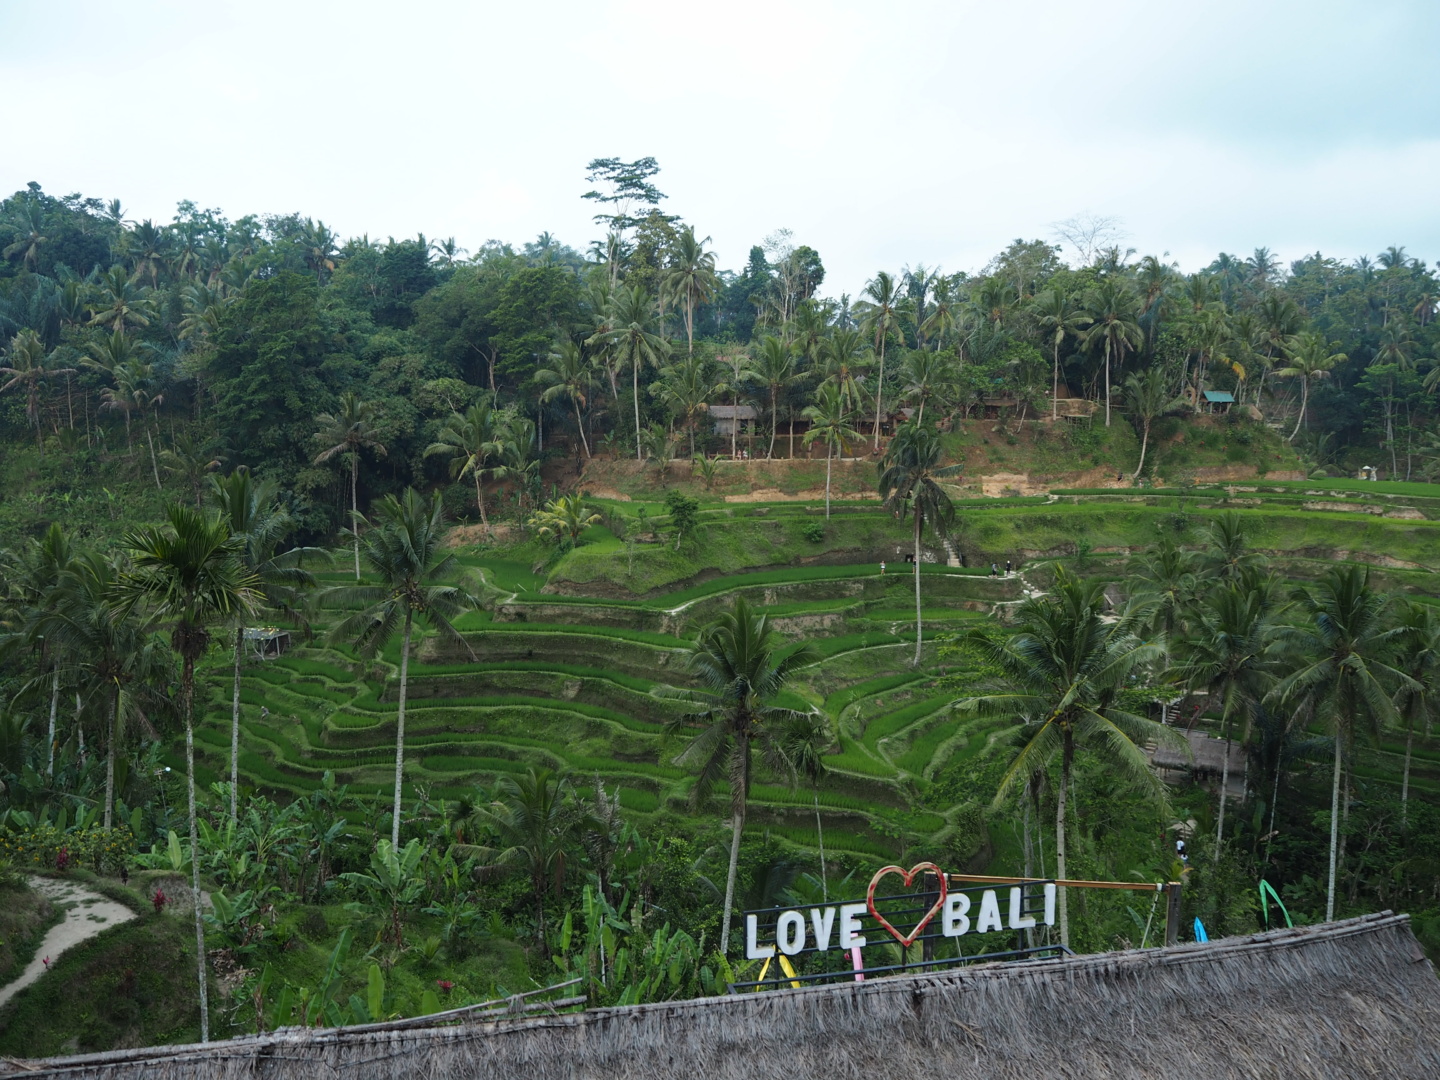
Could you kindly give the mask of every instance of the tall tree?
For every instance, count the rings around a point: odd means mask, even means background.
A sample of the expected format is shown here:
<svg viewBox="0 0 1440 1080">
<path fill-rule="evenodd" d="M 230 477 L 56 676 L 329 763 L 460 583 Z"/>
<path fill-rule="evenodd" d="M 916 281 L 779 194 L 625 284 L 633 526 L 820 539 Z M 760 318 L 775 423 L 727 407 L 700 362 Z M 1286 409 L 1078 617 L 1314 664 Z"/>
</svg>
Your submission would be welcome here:
<svg viewBox="0 0 1440 1080">
<path fill-rule="evenodd" d="M 1132 475 L 1132 482 L 1142 474 L 1148 443 L 1148 439 L 1153 421 L 1165 411 L 1170 400 L 1164 371 L 1159 366 L 1152 366 L 1143 372 L 1129 375 L 1123 386 L 1124 399 L 1133 421 L 1140 425 L 1142 432 L 1142 446 L 1136 469 Z"/>
<path fill-rule="evenodd" d="M 1423 723 L 1427 732 L 1440 709 L 1440 616 L 1430 605 L 1407 599 L 1401 606 L 1397 620 L 1397 665 L 1412 681 L 1401 686 L 1395 696 L 1396 709 L 1405 726 L 1406 742 L 1401 791 L 1402 823 L 1408 826 L 1408 803 L 1414 734 L 1417 723 Z"/>
<path fill-rule="evenodd" d="M 1300 589 L 1296 600 L 1309 622 L 1291 633 L 1286 646 L 1295 659 L 1295 669 L 1278 682 L 1271 697 L 1326 722 L 1333 733 L 1333 759 L 1326 922 L 1334 919 L 1339 841 L 1342 760 L 1362 723 L 1373 730 L 1395 716 L 1395 707 L 1386 685 L 1409 686 L 1409 678 L 1386 662 L 1400 630 L 1388 621 L 1388 598 L 1371 587 L 1368 568 L 1341 566 L 1330 569 L 1314 588 Z"/>
<path fill-rule="evenodd" d="M 239 558 L 244 541 L 231 535 L 228 526 L 217 517 L 209 517 L 189 507 L 175 505 L 170 508 L 168 526 L 134 529 L 123 538 L 134 566 L 123 581 L 132 603 L 147 600 L 158 621 L 171 625 L 171 641 L 181 661 L 181 712 L 185 722 L 188 811 L 202 1043 L 209 1038 L 208 993 L 200 884 L 194 755 L 194 706 L 195 664 L 210 644 L 210 627 L 254 610 L 258 597 L 254 579 Z"/>
<path fill-rule="evenodd" d="M 794 350 L 778 337 L 768 335 L 761 340 L 756 356 L 750 358 L 747 367 L 749 380 L 764 388 L 769 399 L 771 416 L 769 444 L 767 450 L 767 459 L 773 458 L 773 450 L 778 424 L 778 399 L 784 391 L 805 377 L 798 372 Z"/>
<path fill-rule="evenodd" d="M 0 377 L 8 376 L 8 380 L 0 386 L 0 393 L 18 388 L 23 389 L 26 396 L 26 416 L 34 428 L 37 446 L 43 454 L 44 449 L 41 432 L 39 396 L 41 384 L 47 379 L 75 374 L 76 368 L 57 366 L 57 352 L 48 352 L 36 331 L 25 329 L 14 335 L 4 355 L 6 363 L 0 367 Z"/>
<path fill-rule="evenodd" d="M 837 451 L 843 454 L 846 443 L 859 439 L 859 433 L 850 425 L 850 410 L 842 390 L 835 383 L 822 383 L 817 389 L 813 404 L 803 409 L 802 414 L 810 423 L 804 438 L 807 445 L 821 439 L 827 447 L 826 493 L 826 521 L 830 518 L 831 484 L 833 459 Z"/>
<path fill-rule="evenodd" d="M 374 421 L 376 411 L 373 403 L 363 401 L 354 393 L 348 391 L 341 395 L 340 408 L 336 413 L 321 413 L 315 420 L 319 426 L 314 439 L 323 447 L 314 459 L 314 464 L 323 464 L 338 456 L 344 457 L 349 462 L 352 500 L 351 517 L 351 528 L 353 536 L 355 578 L 360 581 L 360 553 L 358 497 L 358 469 L 361 452 L 368 449 L 383 456 L 387 452 L 376 436 Z"/>
<path fill-rule="evenodd" d="M 944 538 L 952 525 L 955 513 L 952 501 L 940 484 L 940 479 L 958 474 L 963 465 L 942 466 L 943 452 L 940 436 L 934 428 L 915 423 L 902 425 L 879 464 L 878 487 L 885 509 L 902 521 L 908 514 L 913 521 L 914 583 L 916 626 L 916 647 L 914 666 L 920 665 L 923 644 L 920 579 L 922 534 L 926 526 Z"/>
<path fill-rule="evenodd" d="M 1331 351 L 1332 347 L 1320 333 L 1308 332 L 1297 336 L 1294 342 L 1286 351 L 1288 363 L 1275 372 L 1277 377 L 1299 378 L 1301 386 L 1301 403 L 1295 426 L 1287 440 L 1292 442 L 1306 421 L 1308 405 L 1308 387 L 1312 381 L 1327 376 L 1335 366 L 1348 358 L 1345 354 Z"/>
<path fill-rule="evenodd" d="M 588 407 L 589 396 L 595 385 L 595 371 L 576 343 L 566 339 L 559 342 L 548 358 L 548 366 L 537 370 L 534 377 L 543 388 L 539 399 L 545 403 L 564 397 L 570 401 L 575 413 L 577 429 L 586 458 L 590 458 L 591 454 L 585 432 L 583 410 Z"/>
<path fill-rule="evenodd" d="M 899 283 L 895 277 L 886 271 L 880 271 L 866 286 L 862 293 L 862 299 L 855 306 L 860 315 L 862 326 L 871 337 L 878 356 L 874 437 L 873 448 L 879 450 L 884 384 L 886 344 L 891 335 L 899 329 L 903 296 Z"/>
<path fill-rule="evenodd" d="M 1031 305 L 1032 312 L 1040 328 L 1052 345 L 1052 420 L 1058 419 L 1058 390 L 1060 378 L 1059 350 L 1068 336 L 1078 336 L 1093 321 L 1091 316 L 1079 309 L 1068 295 L 1056 289 L 1047 289 L 1036 296 Z"/>
<path fill-rule="evenodd" d="M 411 487 L 399 498 L 387 494 L 378 506 L 376 527 L 365 534 L 364 556 L 379 583 L 338 586 L 324 597 L 326 604 L 351 610 L 331 632 L 336 639 L 352 642 L 364 657 L 372 658 L 389 643 L 398 629 L 402 634 L 398 694 L 394 797 L 392 813 L 392 846 L 398 849 L 402 807 L 405 721 L 409 662 L 414 621 L 418 617 L 475 656 L 450 621 L 460 612 L 474 605 L 474 599 L 457 587 L 443 582 L 456 569 L 454 554 L 442 554 L 444 526 L 443 508 L 438 491 L 428 501 Z"/>
<path fill-rule="evenodd" d="M 682 228 L 670 253 L 670 262 L 662 280 L 662 290 L 680 305 L 683 312 L 687 338 L 687 353 L 693 356 L 694 314 L 697 307 L 713 298 L 719 290 L 720 282 L 715 270 L 716 255 L 705 248 L 711 238 L 697 239 L 693 227 L 687 225 Z"/>
<path fill-rule="evenodd" d="M 449 460 L 449 471 L 452 479 L 463 480 L 468 476 L 473 479 L 480 518 L 488 539 L 490 530 L 485 504 L 484 482 L 505 452 L 505 435 L 504 410 L 497 407 L 493 395 L 486 393 L 463 413 L 454 412 L 438 432 L 436 440 L 425 449 L 424 456 L 446 455 Z"/>
<path fill-rule="evenodd" d="M 1138 303 L 1133 291 L 1119 277 L 1105 277 L 1086 297 L 1087 310 L 1093 323 L 1084 335 L 1084 342 L 1091 347 L 1101 345 L 1104 353 L 1105 425 L 1111 426 L 1111 365 L 1123 366 L 1126 349 L 1139 348 L 1143 341 L 1143 335 L 1137 322 Z"/>
<path fill-rule="evenodd" d="M 643 460 L 640 445 L 639 377 L 642 367 L 658 367 L 669 352 L 668 344 L 656 331 L 656 315 L 654 301 L 640 286 L 618 290 L 612 296 L 612 312 L 609 320 L 610 330 L 595 333 L 586 344 L 605 344 L 612 350 L 617 368 L 627 366 L 631 367 L 637 460 Z"/>
<path fill-rule="evenodd" d="M 834 736 L 827 716 L 816 711 L 809 713 L 796 713 L 786 718 L 782 724 L 779 739 L 779 748 L 793 775 L 798 778 L 802 776 L 811 783 L 816 823 L 823 900 L 828 902 L 828 879 L 823 839 L 823 826 L 818 804 L 818 786 L 828 771 L 824 758 L 834 743 Z"/>
<path fill-rule="evenodd" d="M 273 481 L 253 479 L 248 469 L 238 468 L 227 477 L 210 476 L 212 502 L 233 536 L 242 542 L 236 556 L 253 578 L 258 607 L 272 611 L 293 614 L 299 610 L 304 591 L 314 587 L 314 575 L 301 565 L 307 556 L 316 561 L 322 556 L 319 548 L 292 548 L 280 553 L 277 549 L 295 524 L 289 514 L 278 503 L 278 490 Z M 234 627 L 230 769 L 230 815 L 232 822 L 238 821 L 238 758 L 239 748 L 241 669 L 244 654 L 245 628 L 243 620 Z"/>
<path fill-rule="evenodd" d="M 783 771 L 786 761 L 776 730 L 796 712 L 773 703 L 800 667 L 816 659 L 809 646 L 789 647 L 770 626 L 766 614 L 753 610 L 743 597 L 738 597 L 732 610 L 723 613 L 701 630 L 690 652 L 688 667 L 704 687 L 697 690 L 667 689 L 665 696 L 696 704 L 699 710 L 672 721 L 667 730 L 674 735 L 697 723 L 704 725 L 675 758 L 676 764 L 697 766 L 697 777 L 692 790 L 692 806 L 701 805 L 717 782 L 724 777 L 729 787 L 732 833 L 719 949 L 723 955 L 727 952 L 740 845 L 751 782 L 753 754 L 758 745 L 768 764 Z"/>
<path fill-rule="evenodd" d="M 1080 580 L 1061 567 L 1051 594 L 1026 600 L 1016 611 L 1017 633 L 997 638 L 979 635 L 974 638 L 1000 672 L 995 692 L 959 702 L 961 710 L 1011 717 L 1021 725 L 1017 752 L 1000 783 L 995 800 L 997 807 L 1015 786 L 1041 772 L 1058 756 L 1060 765 L 1056 812 L 1056 878 L 1067 879 L 1067 810 L 1076 750 L 1083 745 L 1104 756 L 1109 767 L 1163 798 L 1163 793 L 1142 747 L 1151 740 L 1174 745 L 1178 736 L 1169 728 L 1125 710 L 1120 694 L 1147 664 L 1162 658 L 1162 644 L 1139 636 L 1140 616 L 1131 610 L 1112 620 L 1105 615 L 1104 582 Z M 1069 945 L 1068 901 L 1063 887 L 1058 900 L 1061 943 Z"/>
</svg>

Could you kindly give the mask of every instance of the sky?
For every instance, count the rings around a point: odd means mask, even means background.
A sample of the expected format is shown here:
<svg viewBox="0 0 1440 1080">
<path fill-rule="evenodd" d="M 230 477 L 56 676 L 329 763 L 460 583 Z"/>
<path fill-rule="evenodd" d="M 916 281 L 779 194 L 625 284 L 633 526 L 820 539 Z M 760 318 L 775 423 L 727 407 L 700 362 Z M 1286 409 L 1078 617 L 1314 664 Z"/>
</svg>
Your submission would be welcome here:
<svg viewBox="0 0 1440 1080">
<path fill-rule="evenodd" d="M 546 230 L 581 250 L 602 233 L 583 195 L 586 163 L 595 157 L 658 158 L 664 205 L 711 239 L 721 267 L 740 269 L 750 246 L 780 227 L 819 251 L 828 271 L 823 293 L 857 292 L 876 271 L 917 265 L 975 272 L 1013 238 L 1056 240 L 1054 223 L 1084 213 L 1120 219 L 1128 246 L 1196 270 L 1222 250 L 1245 254 L 1263 244 L 1287 261 L 1314 251 L 1349 259 L 1397 244 L 1430 263 L 1440 258 L 1440 77 L 1432 30 L 1434 0 L 1264 0 L 1032 2 L 735 0 L 707 5 L 638 0 L 493 4 L 487 0 L 243 0 L 102 2 L 34 0 L 0 0 L 0 193 L 37 181 L 50 193 L 120 198 L 130 218 L 169 221 L 182 198 L 228 214 L 302 212 L 346 235 L 454 237 L 469 250 L 492 238 L 519 244 Z"/>
</svg>

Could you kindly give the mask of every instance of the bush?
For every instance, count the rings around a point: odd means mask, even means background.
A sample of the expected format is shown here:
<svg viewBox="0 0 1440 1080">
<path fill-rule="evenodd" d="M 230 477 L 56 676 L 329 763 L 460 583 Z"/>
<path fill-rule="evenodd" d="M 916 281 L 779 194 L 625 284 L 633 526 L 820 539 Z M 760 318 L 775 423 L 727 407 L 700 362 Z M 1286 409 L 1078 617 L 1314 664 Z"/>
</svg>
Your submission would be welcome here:
<svg viewBox="0 0 1440 1080">
<path fill-rule="evenodd" d="M 819 544 L 825 540 L 825 528 L 823 523 L 819 521 L 811 521 L 803 524 L 801 530 L 802 537 L 809 542 Z"/>
<path fill-rule="evenodd" d="M 47 824 L 0 836 L 0 860 L 8 860 L 18 868 L 63 870 L 74 866 L 85 866 L 102 873 L 116 873 L 131 862 L 135 849 L 135 838 L 127 825 L 108 830 L 93 828 L 65 831 Z"/>
</svg>

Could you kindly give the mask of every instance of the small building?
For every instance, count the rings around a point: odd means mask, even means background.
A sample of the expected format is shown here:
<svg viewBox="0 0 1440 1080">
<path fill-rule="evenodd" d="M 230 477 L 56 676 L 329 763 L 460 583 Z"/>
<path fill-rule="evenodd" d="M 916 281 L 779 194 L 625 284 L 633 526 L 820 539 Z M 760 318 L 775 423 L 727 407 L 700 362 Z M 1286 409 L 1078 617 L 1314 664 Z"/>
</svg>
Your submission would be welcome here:
<svg viewBox="0 0 1440 1080">
<path fill-rule="evenodd" d="M 747 435 L 753 432 L 758 414 L 756 408 L 750 405 L 709 405 L 707 410 L 713 422 L 713 433 L 718 436 L 729 437 L 733 434 Z"/>
<path fill-rule="evenodd" d="M 274 659 L 288 651 L 291 643 L 291 636 L 289 631 L 271 627 L 263 628 L 244 628 L 243 639 L 254 659 L 263 660 Z"/>
<path fill-rule="evenodd" d="M 1213 413 L 1217 412 L 1226 413 L 1236 401 L 1234 397 L 1230 392 L 1205 390 L 1204 396 L 1209 411 Z"/>
</svg>

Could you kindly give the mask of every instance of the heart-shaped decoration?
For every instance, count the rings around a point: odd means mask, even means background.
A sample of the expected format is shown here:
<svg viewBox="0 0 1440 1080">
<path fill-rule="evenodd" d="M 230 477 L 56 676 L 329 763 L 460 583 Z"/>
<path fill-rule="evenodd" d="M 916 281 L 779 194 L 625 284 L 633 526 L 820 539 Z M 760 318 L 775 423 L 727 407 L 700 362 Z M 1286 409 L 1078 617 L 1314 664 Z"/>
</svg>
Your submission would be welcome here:
<svg viewBox="0 0 1440 1080">
<path fill-rule="evenodd" d="M 948 891 L 947 876 L 933 862 L 921 862 L 908 869 L 893 865 L 882 867 L 871 879 L 867 892 L 867 908 L 876 921 L 883 927 L 904 947 L 910 947 L 944 905 Z M 929 871 L 934 873 L 938 882 L 938 898 L 908 935 L 903 935 L 876 909 L 874 898 L 877 886 L 882 878 L 890 874 L 901 875 L 905 886 L 910 886 L 915 877 L 923 871 Z"/>
</svg>

